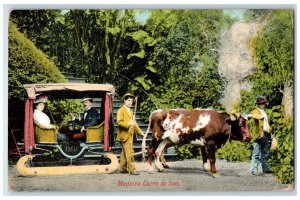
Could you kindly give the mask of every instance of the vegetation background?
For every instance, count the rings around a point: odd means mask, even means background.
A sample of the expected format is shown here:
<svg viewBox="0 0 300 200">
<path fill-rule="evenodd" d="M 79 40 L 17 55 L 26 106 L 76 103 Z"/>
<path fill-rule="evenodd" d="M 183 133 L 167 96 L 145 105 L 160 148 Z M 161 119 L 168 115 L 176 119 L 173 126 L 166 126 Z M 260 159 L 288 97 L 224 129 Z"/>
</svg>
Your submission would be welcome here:
<svg viewBox="0 0 300 200">
<path fill-rule="evenodd" d="M 229 105 L 222 104 L 220 100 L 225 94 L 225 86 L 227 81 L 219 71 L 220 45 L 220 38 L 233 24 L 242 19 L 246 23 L 257 22 L 261 24 L 258 32 L 250 41 L 246 41 L 248 48 L 252 54 L 251 61 L 255 66 L 253 73 L 243 78 L 251 83 L 251 89 L 241 91 L 239 100 L 233 99 L 234 109 L 248 113 L 255 107 L 254 101 L 256 96 L 260 94 L 265 96 L 269 100 L 268 113 L 273 136 L 277 138 L 280 147 L 271 153 L 270 162 L 272 167 L 276 172 L 278 181 L 282 183 L 292 183 L 294 179 L 294 118 L 293 114 L 294 68 L 294 11 L 289 9 L 228 11 L 221 10 L 126 10 L 110 9 L 112 10 L 14 10 L 10 12 L 9 29 L 9 66 L 8 73 L 9 123 L 12 124 L 17 120 L 23 121 L 24 113 L 23 107 L 26 93 L 21 85 L 31 83 L 66 82 L 61 72 L 72 72 L 76 76 L 85 78 L 90 83 L 110 83 L 115 85 L 119 96 L 129 91 L 139 96 L 140 107 L 146 121 L 151 112 L 158 108 L 212 108 L 225 110 Z M 218 157 L 231 161 L 250 161 L 252 143 L 245 144 L 237 142 L 228 143 L 218 151 Z M 176 148 L 182 158 L 199 157 L 199 149 L 189 146 L 181 146 Z M 61 110 L 77 107 L 72 104 L 60 103 L 51 107 L 59 122 L 63 119 Z"/>
</svg>

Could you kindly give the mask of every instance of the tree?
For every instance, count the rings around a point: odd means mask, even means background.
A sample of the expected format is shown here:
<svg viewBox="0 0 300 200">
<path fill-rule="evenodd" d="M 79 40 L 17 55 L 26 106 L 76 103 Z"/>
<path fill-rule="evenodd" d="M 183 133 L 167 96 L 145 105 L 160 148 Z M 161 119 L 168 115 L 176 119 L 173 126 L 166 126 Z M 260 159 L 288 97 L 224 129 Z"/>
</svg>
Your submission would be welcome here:
<svg viewBox="0 0 300 200">
<path fill-rule="evenodd" d="M 16 24 L 18 29 L 22 33 L 35 44 L 35 46 L 41 50 L 45 53 L 50 57 L 56 55 L 53 55 L 54 50 L 57 51 L 59 50 L 55 44 L 62 43 L 57 41 L 65 39 L 67 33 L 63 29 L 60 23 L 58 23 L 57 19 L 60 14 L 60 10 L 13 10 L 10 14 L 10 18 L 14 24 Z"/>
<path fill-rule="evenodd" d="M 222 87 L 222 83 L 216 67 L 218 56 L 215 52 L 210 51 L 214 46 L 218 45 L 218 38 L 219 34 L 222 29 L 222 23 L 217 22 L 223 17 L 221 10 L 217 10 L 210 12 L 205 10 L 171 11 L 166 10 L 154 12 L 152 17 L 149 18 L 150 27 L 155 27 L 159 33 L 152 32 L 151 35 L 157 35 L 164 38 L 155 47 L 150 61 L 153 71 L 146 72 L 147 74 L 144 79 L 145 83 L 149 78 L 154 86 L 148 88 L 150 95 L 145 102 L 141 105 L 143 110 L 148 114 L 154 108 L 151 102 L 153 99 L 160 108 L 175 108 L 179 107 L 184 108 L 207 107 L 220 107 L 218 101 Z M 162 18 L 155 16 L 160 13 L 164 13 Z M 161 29 L 157 27 L 159 24 L 163 24 Z M 162 36 L 166 31 L 169 35 Z M 176 21 L 169 21 L 169 19 L 176 19 Z"/>
</svg>

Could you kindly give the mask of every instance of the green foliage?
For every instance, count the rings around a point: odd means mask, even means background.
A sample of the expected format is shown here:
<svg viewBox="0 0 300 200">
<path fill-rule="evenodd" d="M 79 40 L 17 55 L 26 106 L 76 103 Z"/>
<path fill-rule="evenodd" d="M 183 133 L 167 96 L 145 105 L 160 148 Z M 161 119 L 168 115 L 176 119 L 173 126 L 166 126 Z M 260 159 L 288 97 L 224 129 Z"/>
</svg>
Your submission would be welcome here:
<svg viewBox="0 0 300 200">
<path fill-rule="evenodd" d="M 223 26 L 217 22 L 223 17 L 222 13 L 218 10 L 210 12 L 189 10 L 191 11 L 173 11 L 165 10 L 163 11 L 154 11 L 151 16 L 147 24 L 155 29 L 159 24 L 169 19 L 177 19 L 162 25 L 162 30 L 152 31 L 152 35 L 156 35 L 160 36 L 164 35 L 165 31 L 169 30 L 168 35 L 159 43 L 155 46 L 154 51 L 147 67 L 148 71 L 145 77 L 149 78 L 154 85 L 150 88 L 146 88 L 150 95 L 145 98 L 140 107 L 145 114 L 144 118 L 146 119 L 150 112 L 154 110 L 153 101 L 158 108 L 190 108 L 203 107 L 220 108 L 218 101 L 223 87 L 221 79 L 217 71 L 216 63 L 219 56 L 208 50 L 218 44 L 218 35 Z M 164 18 L 160 18 L 157 14 L 165 16 Z M 211 33 L 208 35 L 204 33 Z"/>
<path fill-rule="evenodd" d="M 265 18 L 268 14 L 272 12 L 271 10 L 267 9 L 256 9 L 254 10 L 250 9 L 245 13 L 244 18 L 247 20 L 255 20 L 260 19 L 260 20 Z"/>
<path fill-rule="evenodd" d="M 199 159 L 201 158 L 200 147 L 198 147 L 191 145 L 187 144 L 189 145 L 176 145 L 175 148 L 177 153 L 180 158 L 180 159 L 184 160 L 185 159 L 189 159 L 194 158 Z"/>
<path fill-rule="evenodd" d="M 22 84 L 38 83 L 57 82 L 66 82 L 63 76 L 53 63 L 48 58 L 41 50 L 37 49 L 33 43 L 24 36 L 24 34 L 20 33 L 16 27 L 15 24 L 10 21 L 9 26 L 9 58 L 8 65 L 9 63 L 8 74 L 8 97 L 11 102 L 17 102 L 25 99 L 25 91 Z"/>
<path fill-rule="evenodd" d="M 59 149 L 56 148 L 48 152 L 43 153 L 43 156 L 45 156 L 44 160 L 45 159 L 46 162 L 49 158 L 54 159 L 54 158 L 59 156 L 56 156 L 60 154 L 60 153 Z"/>
<path fill-rule="evenodd" d="M 161 9 L 159 10 L 152 10 L 149 19 L 147 20 L 146 29 L 147 32 L 150 33 L 151 36 L 156 38 L 165 37 L 168 35 L 169 31 L 178 20 L 178 16 L 180 15 L 175 13 L 181 13 L 181 11 L 169 10 L 165 9 Z"/>
<path fill-rule="evenodd" d="M 258 71 L 251 77 L 251 81 L 254 83 L 253 90 L 258 94 L 267 95 L 272 105 L 276 105 L 281 104 L 281 100 L 282 96 L 281 91 L 284 87 L 284 84 L 288 83 L 291 87 L 293 84 L 294 70 L 294 40 L 293 17 L 293 10 L 274 10 L 266 19 L 268 22 L 258 35 L 252 42 L 251 45 L 253 49 L 255 60 L 257 61 Z"/>
<path fill-rule="evenodd" d="M 67 123 L 71 118 L 70 114 L 72 114 L 75 116 L 79 116 L 79 114 L 82 110 L 82 103 L 78 100 L 70 99 L 68 100 L 55 100 L 48 103 L 45 111 L 48 115 L 49 116 L 53 117 L 53 123 L 59 126 L 60 127 L 67 124 Z M 49 111 L 48 113 L 46 112 Z"/>
<path fill-rule="evenodd" d="M 251 143 L 244 143 L 237 141 L 230 141 L 232 142 L 228 142 L 221 148 L 217 151 L 216 156 L 218 158 L 226 159 L 228 161 L 249 161 L 249 160 L 251 156 L 251 150 L 250 152 Z"/>
<path fill-rule="evenodd" d="M 152 81 L 148 79 L 148 80 L 146 79 L 147 75 L 141 75 L 136 77 L 135 76 L 135 80 L 142 85 L 145 90 L 149 90 L 151 86 L 153 86 L 152 82 L 150 82 Z"/>
<path fill-rule="evenodd" d="M 29 39 L 41 50 L 49 56 L 52 48 L 53 48 L 52 44 L 57 44 L 60 39 L 65 37 L 65 32 L 62 30 L 60 24 L 65 20 L 62 18 L 57 18 L 60 12 L 59 10 L 43 10 L 12 10 L 10 14 L 11 19 L 14 24 L 16 24 L 20 32 L 25 34 L 25 36 Z"/>
<path fill-rule="evenodd" d="M 272 167 L 276 172 L 278 181 L 282 183 L 289 183 L 293 182 L 294 178 L 294 133 L 293 120 L 285 118 L 283 114 L 281 106 L 275 106 L 268 112 L 268 116 L 270 116 L 270 121 L 272 132 L 272 136 L 276 138 L 278 142 L 278 149 L 275 151 L 271 151 L 269 160 Z"/>
<path fill-rule="evenodd" d="M 127 59 L 129 59 L 133 57 L 144 58 L 145 56 L 145 51 L 143 50 L 139 51 L 141 52 L 136 53 L 128 54 Z"/>
<path fill-rule="evenodd" d="M 281 166 L 281 167 L 277 173 L 277 180 L 281 183 L 286 184 L 295 182 L 294 181 L 294 167 L 290 165 L 285 165 Z"/>
</svg>

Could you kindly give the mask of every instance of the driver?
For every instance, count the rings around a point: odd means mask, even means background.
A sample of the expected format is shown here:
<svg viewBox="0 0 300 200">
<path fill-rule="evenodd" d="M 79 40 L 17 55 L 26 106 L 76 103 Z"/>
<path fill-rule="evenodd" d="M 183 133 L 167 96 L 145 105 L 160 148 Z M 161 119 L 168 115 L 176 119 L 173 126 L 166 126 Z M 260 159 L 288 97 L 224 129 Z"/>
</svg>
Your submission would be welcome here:
<svg viewBox="0 0 300 200">
<path fill-rule="evenodd" d="M 72 122 L 80 126 L 81 126 L 80 132 L 82 132 L 86 131 L 87 127 L 94 126 L 98 124 L 99 124 L 99 116 L 98 111 L 94 108 L 92 107 L 93 103 L 93 99 L 89 97 L 84 97 L 82 101 L 82 102 L 84 106 L 84 113 L 82 118 L 81 119 L 77 119 L 76 117 L 72 115 Z"/>
</svg>

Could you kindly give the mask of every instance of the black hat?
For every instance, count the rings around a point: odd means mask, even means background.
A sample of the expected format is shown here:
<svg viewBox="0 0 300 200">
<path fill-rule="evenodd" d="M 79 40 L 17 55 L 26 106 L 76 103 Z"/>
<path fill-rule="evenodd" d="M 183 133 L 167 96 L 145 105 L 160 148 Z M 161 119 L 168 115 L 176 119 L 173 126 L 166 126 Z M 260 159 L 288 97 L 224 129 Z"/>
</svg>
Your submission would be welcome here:
<svg viewBox="0 0 300 200">
<path fill-rule="evenodd" d="M 256 99 L 256 104 L 263 104 L 267 103 L 267 99 L 265 97 L 261 96 L 257 96 Z"/>
</svg>

